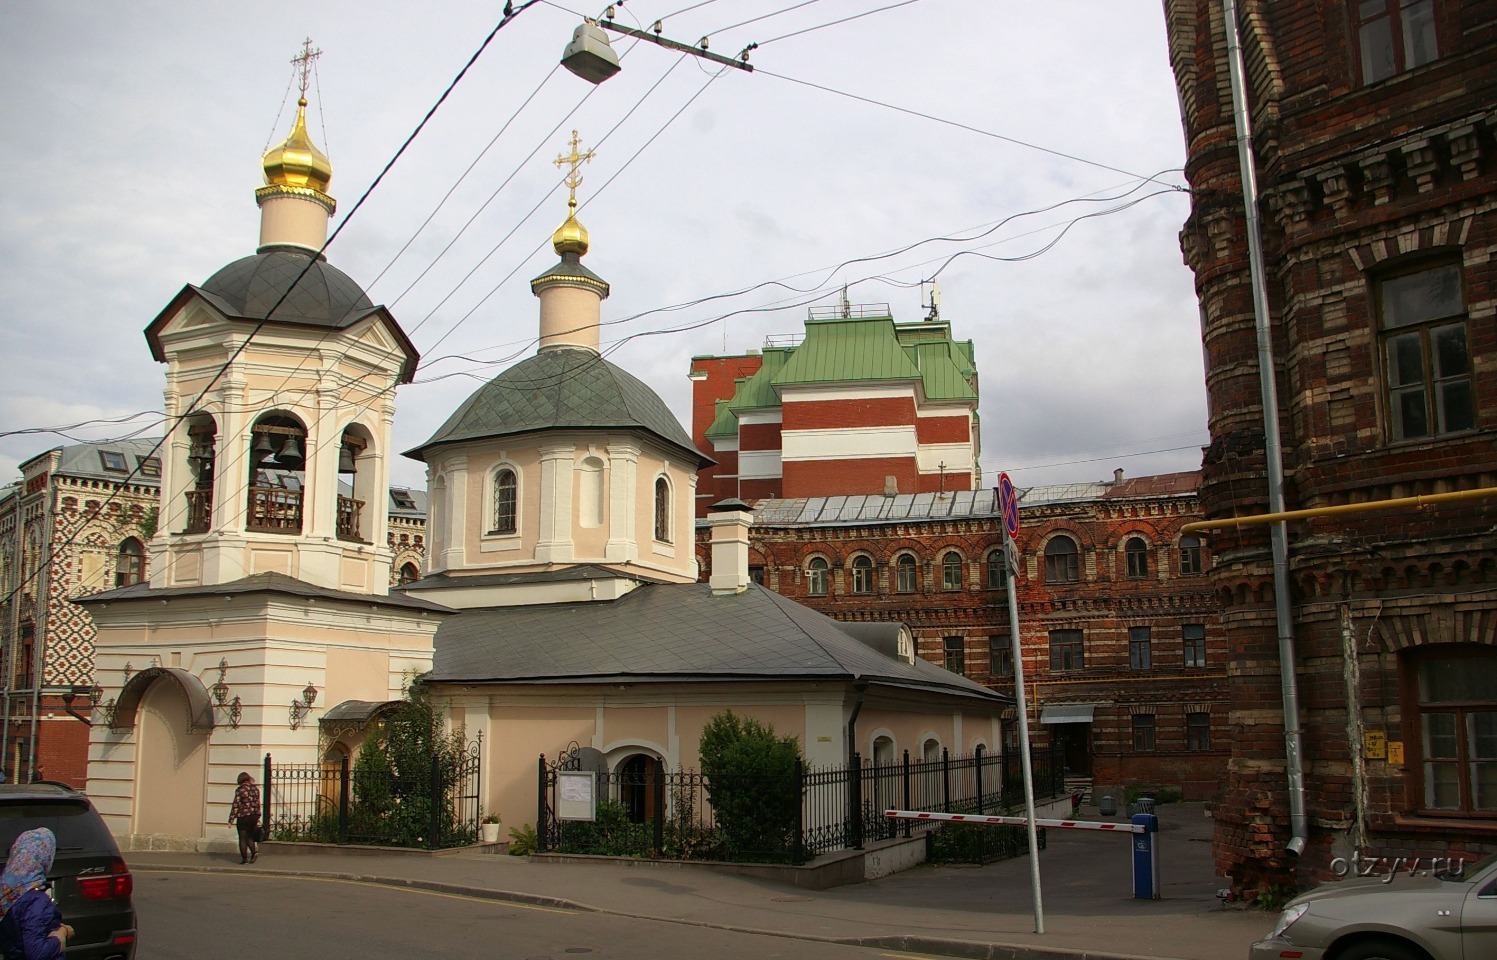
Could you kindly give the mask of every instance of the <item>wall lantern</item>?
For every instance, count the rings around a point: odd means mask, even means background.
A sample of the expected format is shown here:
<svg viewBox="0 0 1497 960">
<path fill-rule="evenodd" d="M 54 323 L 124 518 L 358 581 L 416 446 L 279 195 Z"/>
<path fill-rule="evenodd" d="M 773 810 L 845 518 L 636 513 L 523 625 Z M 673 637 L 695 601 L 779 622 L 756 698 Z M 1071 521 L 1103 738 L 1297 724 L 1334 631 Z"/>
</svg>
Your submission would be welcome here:
<svg viewBox="0 0 1497 960">
<path fill-rule="evenodd" d="M 222 711 L 226 717 L 231 728 L 238 729 L 242 719 L 242 702 L 239 695 L 229 699 L 230 688 L 226 681 L 226 675 L 228 667 L 226 658 L 221 658 L 218 668 L 219 673 L 218 680 L 210 689 L 215 705 L 215 710 Z"/>
<path fill-rule="evenodd" d="M 299 729 L 305 717 L 309 714 L 318 694 L 317 688 L 310 681 L 301 693 L 301 698 L 290 702 L 289 723 L 291 729 Z"/>
</svg>

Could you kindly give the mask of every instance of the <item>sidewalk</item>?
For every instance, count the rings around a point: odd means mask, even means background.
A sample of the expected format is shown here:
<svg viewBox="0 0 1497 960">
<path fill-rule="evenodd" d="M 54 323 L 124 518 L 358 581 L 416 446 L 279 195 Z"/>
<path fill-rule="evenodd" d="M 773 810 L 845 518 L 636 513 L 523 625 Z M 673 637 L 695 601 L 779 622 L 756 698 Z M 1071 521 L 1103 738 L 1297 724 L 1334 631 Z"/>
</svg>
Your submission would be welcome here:
<svg viewBox="0 0 1497 960">
<path fill-rule="evenodd" d="M 1154 902 L 1131 899 L 1128 835 L 1052 830 L 1040 859 L 1046 934 L 1034 934 L 1028 859 L 1018 859 L 981 867 L 921 867 L 868 883 L 815 892 L 712 871 L 701 866 L 643 861 L 527 859 L 466 851 L 441 857 L 403 852 L 359 854 L 336 851 L 278 855 L 275 844 L 267 844 L 257 865 L 240 866 L 235 855 L 136 851 L 127 855 L 133 871 L 143 872 L 165 869 L 331 876 L 720 928 L 982 960 L 1150 958 L 1154 960 L 1244 960 L 1250 943 L 1266 934 L 1274 915 L 1222 906 L 1216 899 L 1209 840 L 1211 825 L 1198 803 L 1160 807 L 1160 857 L 1163 899 Z"/>
</svg>

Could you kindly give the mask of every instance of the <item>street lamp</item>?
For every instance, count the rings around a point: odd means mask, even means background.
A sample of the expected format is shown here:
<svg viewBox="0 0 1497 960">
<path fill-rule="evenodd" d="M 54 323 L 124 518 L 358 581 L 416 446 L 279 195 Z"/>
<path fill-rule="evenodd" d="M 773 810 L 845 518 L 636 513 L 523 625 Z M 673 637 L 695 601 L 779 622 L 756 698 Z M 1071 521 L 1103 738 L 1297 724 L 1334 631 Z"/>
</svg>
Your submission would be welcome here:
<svg viewBox="0 0 1497 960">
<path fill-rule="evenodd" d="M 569 71 L 593 84 L 599 84 L 621 70 L 618 56 L 613 50 L 604 29 L 724 65 L 750 72 L 754 69 L 748 62 L 749 52 L 757 48 L 757 44 L 748 44 L 735 59 L 708 52 L 708 37 L 702 37 L 695 46 L 664 38 L 662 21 L 655 21 L 649 33 L 613 22 L 614 9 L 611 5 L 605 13 L 606 20 L 587 20 L 575 30 L 572 40 L 564 50 L 561 62 Z"/>
</svg>

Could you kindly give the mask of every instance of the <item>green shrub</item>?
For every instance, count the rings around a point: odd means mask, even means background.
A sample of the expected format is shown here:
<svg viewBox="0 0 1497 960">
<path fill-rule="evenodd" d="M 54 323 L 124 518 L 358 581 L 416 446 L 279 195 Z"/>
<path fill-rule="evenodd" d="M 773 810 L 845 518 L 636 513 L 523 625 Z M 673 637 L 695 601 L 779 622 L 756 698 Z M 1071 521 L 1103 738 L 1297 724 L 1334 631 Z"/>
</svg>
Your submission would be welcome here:
<svg viewBox="0 0 1497 960">
<path fill-rule="evenodd" d="M 603 800 L 598 803 L 595 821 L 569 821 L 561 824 L 561 849 L 569 853 L 611 856 L 643 856 L 651 852 L 652 839 L 652 824 L 630 822 L 627 808 L 621 802 L 614 800 Z"/>
<path fill-rule="evenodd" d="M 538 850 L 538 836 L 534 827 L 528 824 L 523 824 L 518 827 L 511 827 L 508 832 L 510 838 L 509 855 L 516 856 L 531 856 Z"/>
<path fill-rule="evenodd" d="M 797 737 L 777 737 L 772 726 L 726 711 L 713 717 L 704 727 L 700 742 L 701 769 L 707 780 L 706 790 L 726 859 L 745 861 L 788 861 L 794 846 L 794 833 L 801 802 L 794 768 L 800 757 Z"/>
</svg>

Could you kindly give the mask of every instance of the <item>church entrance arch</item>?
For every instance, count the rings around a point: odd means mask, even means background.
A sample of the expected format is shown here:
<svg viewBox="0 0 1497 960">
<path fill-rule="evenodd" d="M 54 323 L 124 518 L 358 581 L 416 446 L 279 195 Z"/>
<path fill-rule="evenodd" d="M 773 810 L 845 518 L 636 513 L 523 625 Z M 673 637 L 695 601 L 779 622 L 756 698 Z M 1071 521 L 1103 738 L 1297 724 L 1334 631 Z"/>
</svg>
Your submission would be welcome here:
<svg viewBox="0 0 1497 960">
<path fill-rule="evenodd" d="M 662 763 L 658 757 L 641 753 L 628 755 L 618 766 L 619 798 L 626 810 L 630 821 L 636 823 L 646 823 L 654 820 L 657 802 L 656 786 L 664 772 Z"/>
<path fill-rule="evenodd" d="M 198 838 L 204 835 L 204 810 L 208 762 L 208 731 L 195 728 L 193 712 L 183 686 L 161 676 L 141 693 L 136 713 L 137 759 L 135 766 L 135 803 L 134 832 L 138 834 Z"/>
</svg>

